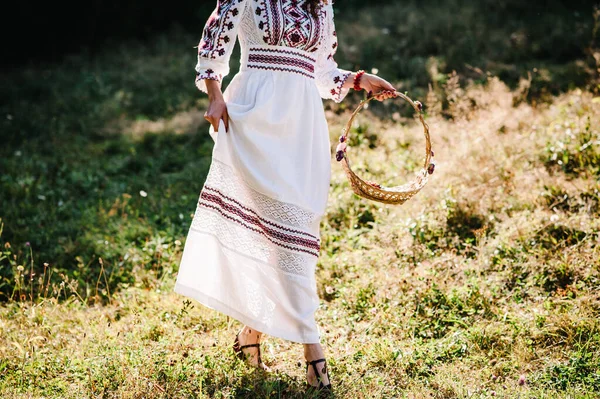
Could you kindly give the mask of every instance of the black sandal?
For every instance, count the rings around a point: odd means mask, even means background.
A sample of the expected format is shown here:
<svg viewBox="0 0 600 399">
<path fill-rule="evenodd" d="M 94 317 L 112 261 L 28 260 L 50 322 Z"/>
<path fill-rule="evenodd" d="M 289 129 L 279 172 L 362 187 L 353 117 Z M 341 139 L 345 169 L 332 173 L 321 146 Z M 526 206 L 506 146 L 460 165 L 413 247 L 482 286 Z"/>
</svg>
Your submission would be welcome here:
<svg viewBox="0 0 600 399">
<path fill-rule="evenodd" d="M 332 392 L 332 386 L 330 381 L 326 386 L 323 382 L 323 378 L 319 373 L 316 364 L 320 362 L 324 362 L 325 363 L 321 371 L 325 375 L 329 378 L 328 370 L 326 362 L 326 359 L 322 358 L 323 359 L 319 359 L 311 361 L 306 361 L 306 372 L 308 372 L 309 365 L 312 365 L 316 377 L 319 384 L 318 386 L 312 386 L 307 380 L 308 390 L 316 389 L 319 391 L 328 392 Z"/>
<path fill-rule="evenodd" d="M 247 360 L 246 355 L 243 351 L 244 348 L 253 347 L 258 347 L 258 363 L 255 367 L 263 368 L 264 369 L 268 369 L 263 363 L 261 357 L 260 343 L 249 344 L 241 346 L 239 340 L 239 331 L 235 337 L 233 346 L 233 350 L 236 356 L 241 360 L 245 361 Z"/>
</svg>

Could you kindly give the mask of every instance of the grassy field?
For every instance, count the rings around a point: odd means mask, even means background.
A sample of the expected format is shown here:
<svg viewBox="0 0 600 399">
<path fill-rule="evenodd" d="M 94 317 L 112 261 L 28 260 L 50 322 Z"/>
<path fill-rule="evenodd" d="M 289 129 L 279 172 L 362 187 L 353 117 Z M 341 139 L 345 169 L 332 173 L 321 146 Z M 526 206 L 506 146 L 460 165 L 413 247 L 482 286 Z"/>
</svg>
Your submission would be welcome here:
<svg viewBox="0 0 600 399">
<path fill-rule="evenodd" d="M 462 18 L 446 18 L 461 2 L 450 0 L 440 14 L 430 15 L 418 3 L 388 4 L 381 10 L 365 9 L 353 23 L 351 12 L 339 12 L 340 66 L 373 68 L 425 104 L 438 166 L 429 184 L 417 197 L 400 207 L 384 206 L 354 197 L 339 164 L 332 160 L 333 175 L 327 214 L 322 223 L 322 247 L 317 277 L 321 306 L 317 314 L 337 398 L 600 398 L 600 96 L 600 50 L 596 50 L 593 13 L 566 16 L 559 24 L 551 18 L 526 32 L 526 15 L 503 25 L 488 14 L 483 19 L 484 35 L 468 30 L 482 9 L 465 5 Z M 301 345 L 268 336 L 264 342 L 264 359 L 275 372 L 267 375 L 248 369 L 232 355 L 231 343 L 241 324 L 172 292 L 182 246 L 209 163 L 212 145 L 202 116 L 208 100 L 192 86 L 195 36 L 175 31 L 147 43 L 126 43 L 92 59 L 80 53 L 55 66 L 34 66 L 5 74 L 1 82 L 0 127 L 0 398 L 302 398 L 305 377 Z M 422 131 L 398 99 L 372 106 L 358 116 L 348 154 L 364 176 L 384 184 L 405 182 L 420 165 L 423 149 Z M 344 104 L 325 104 L 333 143 L 360 96 L 352 94 Z M 377 15 L 387 32 L 365 28 Z M 507 0 L 497 3 L 517 14 L 526 12 Z M 556 29 L 549 38 L 543 34 L 551 24 Z M 398 28 L 398 15 L 409 22 Z M 571 47 L 584 41 L 579 52 Z"/>
</svg>

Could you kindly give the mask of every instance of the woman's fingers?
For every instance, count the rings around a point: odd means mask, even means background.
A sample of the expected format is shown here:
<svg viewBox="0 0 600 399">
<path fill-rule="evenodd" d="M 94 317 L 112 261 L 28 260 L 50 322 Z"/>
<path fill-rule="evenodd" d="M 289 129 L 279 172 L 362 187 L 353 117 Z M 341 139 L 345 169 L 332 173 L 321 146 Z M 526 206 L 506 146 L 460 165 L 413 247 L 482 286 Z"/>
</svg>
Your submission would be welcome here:
<svg viewBox="0 0 600 399">
<path fill-rule="evenodd" d="M 216 119 L 211 115 L 207 113 L 205 113 L 204 118 L 211 124 L 215 131 L 218 131 L 218 119 Z"/>
<path fill-rule="evenodd" d="M 225 127 L 226 132 L 228 132 L 229 122 L 229 118 L 228 113 L 226 107 L 224 110 L 221 118 L 223 119 Z"/>
<path fill-rule="evenodd" d="M 225 126 L 226 133 L 228 130 L 229 122 L 229 118 L 226 106 L 224 101 L 216 101 L 210 103 L 208 108 L 204 116 L 205 119 L 210 122 L 214 130 L 218 132 L 220 122 L 222 119 Z"/>
<path fill-rule="evenodd" d="M 393 98 L 397 96 L 395 92 L 396 91 L 382 90 L 381 90 L 378 95 L 375 96 L 376 99 L 380 101 L 387 100 L 385 99 Z"/>
</svg>

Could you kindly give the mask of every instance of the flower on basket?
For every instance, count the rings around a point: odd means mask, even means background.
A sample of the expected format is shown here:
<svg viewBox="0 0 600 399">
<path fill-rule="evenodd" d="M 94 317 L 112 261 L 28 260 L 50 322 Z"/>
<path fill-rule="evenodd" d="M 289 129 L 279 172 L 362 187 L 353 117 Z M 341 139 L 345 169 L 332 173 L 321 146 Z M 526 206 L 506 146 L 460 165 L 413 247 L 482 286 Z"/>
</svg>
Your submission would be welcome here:
<svg viewBox="0 0 600 399">
<path fill-rule="evenodd" d="M 338 162 L 342 160 L 346 151 L 347 147 L 347 143 L 345 141 L 338 143 L 338 144 L 336 148 L 336 159 Z"/>
<path fill-rule="evenodd" d="M 433 163 L 430 163 L 427 169 L 427 171 L 430 175 L 434 173 L 435 167 L 435 163 L 431 162 Z"/>
</svg>

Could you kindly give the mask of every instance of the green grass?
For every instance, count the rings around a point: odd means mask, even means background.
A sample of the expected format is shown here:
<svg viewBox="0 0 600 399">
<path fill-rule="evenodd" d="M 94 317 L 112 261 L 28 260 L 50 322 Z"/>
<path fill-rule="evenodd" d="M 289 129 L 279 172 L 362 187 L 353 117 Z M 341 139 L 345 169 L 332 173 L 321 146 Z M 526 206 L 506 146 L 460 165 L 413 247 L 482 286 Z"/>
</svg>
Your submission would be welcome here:
<svg viewBox="0 0 600 399">
<path fill-rule="evenodd" d="M 354 25 L 346 9 L 339 13 L 340 66 L 379 67 L 380 73 L 425 102 L 438 164 L 430 182 L 419 195 L 400 207 L 378 205 L 355 197 L 335 160 L 327 213 L 322 223 L 322 251 L 316 274 L 321 305 L 317 315 L 337 397 L 380 398 L 595 398 L 600 390 L 600 183 L 600 101 L 597 96 L 597 80 L 583 51 L 564 52 L 591 31 L 591 22 L 570 33 L 561 21 L 548 37 L 540 33 L 556 20 L 538 19 L 523 50 L 516 51 L 500 38 L 525 27 L 525 15 L 503 25 L 488 14 L 481 22 L 485 34 L 468 33 L 454 41 L 478 16 L 476 5 L 447 1 L 438 15 L 421 3 L 384 4 L 385 12 L 377 14 L 391 33 L 374 32 L 368 24 Z M 264 343 L 264 359 L 275 372 L 269 376 L 248 369 L 232 355 L 231 344 L 239 323 L 172 292 L 182 246 L 210 161 L 212 146 L 202 115 L 207 102 L 192 85 L 195 35 L 172 33 L 147 44 L 127 43 L 90 60 L 84 55 L 70 57 L 61 64 L 7 73 L 2 81 L 0 180 L 0 398 L 257 398 L 303 398 L 304 370 L 301 346 L 270 336 Z M 353 163 L 365 176 L 386 184 L 404 182 L 419 166 L 423 145 L 422 132 L 398 101 L 373 105 L 358 116 L 349 151 Z M 359 97 L 352 94 L 344 104 L 325 104 L 333 143 Z M 377 11 L 366 6 L 359 15 L 359 21 L 373 20 Z M 441 12 L 463 5 L 462 20 Z M 554 73 L 526 77 L 533 67 Z M 574 64 L 588 71 L 571 80 Z M 501 2 L 513 12 L 524 11 L 514 2 Z M 394 64 L 393 55 L 405 52 L 408 56 Z M 354 31 L 359 52 L 350 49 Z M 406 25 L 397 25 L 397 15 L 405 15 Z M 589 14 L 565 17 L 588 21 Z M 555 45 L 557 57 L 543 53 Z M 410 45 L 418 35 L 423 46 Z M 487 71 L 477 74 L 465 64 Z"/>
</svg>

